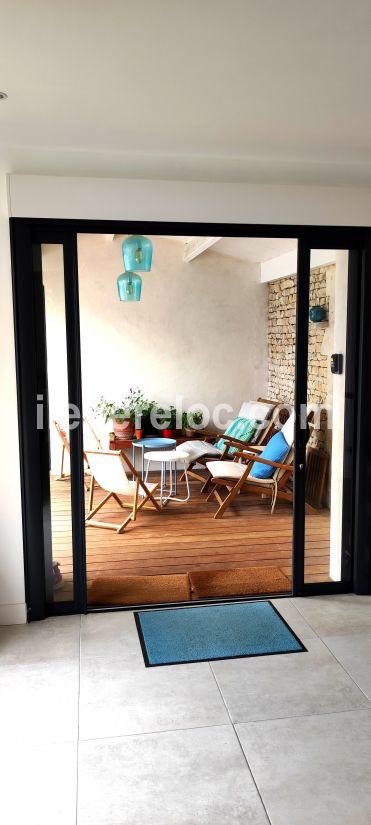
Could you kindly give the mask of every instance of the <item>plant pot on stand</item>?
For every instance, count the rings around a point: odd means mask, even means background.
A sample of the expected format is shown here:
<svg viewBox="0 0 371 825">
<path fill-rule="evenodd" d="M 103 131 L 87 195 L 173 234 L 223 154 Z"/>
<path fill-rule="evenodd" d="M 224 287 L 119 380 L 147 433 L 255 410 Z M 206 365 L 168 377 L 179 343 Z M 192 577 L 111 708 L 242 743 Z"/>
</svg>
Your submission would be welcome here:
<svg viewBox="0 0 371 825">
<path fill-rule="evenodd" d="M 115 436 L 124 440 L 130 440 L 133 438 L 135 427 L 135 423 L 129 419 L 122 419 L 113 418 L 113 429 Z"/>
<path fill-rule="evenodd" d="M 166 428 L 162 430 L 162 435 L 164 438 L 173 439 L 174 439 L 176 434 L 176 430 Z"/>
</svg>

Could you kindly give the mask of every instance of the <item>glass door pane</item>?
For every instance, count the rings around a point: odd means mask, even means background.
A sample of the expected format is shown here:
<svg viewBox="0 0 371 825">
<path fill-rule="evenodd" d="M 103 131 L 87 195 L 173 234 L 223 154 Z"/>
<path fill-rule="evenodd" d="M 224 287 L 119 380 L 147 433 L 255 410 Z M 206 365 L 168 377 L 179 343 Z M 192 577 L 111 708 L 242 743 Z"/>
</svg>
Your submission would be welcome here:
<svg viewBox="0 0 371 825">
<path fill-rule="evenodd" d="M 333 582 L 342 582 L 343 544 L 342 540 L 343 524 L 343 491 L 344 437 L 348 286 L 348 251 L 312 250 L 310 264 L 307 403 L 310 412 L 309 427 L 309 437 L 306 453 L 305 577 L 304 583 Z"/>
<path fill-rule="evenodd" d="M 64 275 L 64 256 L 62 244 L 43 244 L 41 248 L 42 280 L 41 286 L 44 321 L 44 339 L 46 379 L 46 398 L 38 398 L 45 414 L 42 426 L 48 428 L 47 438 L 49 450 L 49 489 L 45 489 L 44 540 L 46 595 L 48 603 L 74 600 L 73 574 L 72 514 L 71 501 L 69 405 L 66 335 L 66 321 Z"/>
</svg>

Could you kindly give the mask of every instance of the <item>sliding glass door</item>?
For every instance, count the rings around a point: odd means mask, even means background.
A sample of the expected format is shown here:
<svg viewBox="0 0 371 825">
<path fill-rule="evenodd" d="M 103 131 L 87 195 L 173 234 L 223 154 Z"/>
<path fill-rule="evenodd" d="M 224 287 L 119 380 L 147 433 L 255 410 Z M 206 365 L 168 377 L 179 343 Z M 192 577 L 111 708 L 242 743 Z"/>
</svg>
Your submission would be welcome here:
<svg viewBox="0 0 371 825">
<path fill-rule="evenodd" d="M 368 292 L 371 245 L 366 234 L 342 230 L 308 232 L 297 228 L 264 227 L 228 227 L 200 225 L 192 227 L 193 234 L 238 237 L 298 237 L 297 266 L 284 284 L 280 272 L 268 291 L 272 321 L 267 337 L 271 397 L 293 402 L 296 413 L 293 458 L 294 471 L 280 491 L 287 495 L 283 505 L 290 508 L 290 535 L 283 537 L 290 543 L 293 524 L 293 558 L 284 571 L 295 595 L 324 592 L 343 592 L 355 586 L 366 593 L 370 573 L 368 529 L 368 409 L 371 416 L 371 400 L 367 380 Z M 84 447 L 83 443 L 77 239 L 78 234 L 141 231 L 165 236 L 180 232 L 185 237 L 191 229 L 185 225 L 128 226 L 83 222 L 71 224 L 16 219 L 12 223 L 13 260 L 25 555 L 29 617 L 32 621 L 54 613 L 84 612 L 87 608 L 86 580 Z M 276 535 L 268 506 L 258 522 L 275 551 L 281 552 L 283 530 L 279 505 L 274 516 L 278 526 Z M 226 528 L 234 518 L 232 510 L 223 524 Z M 280 342 L 274 338 L 275 325 L 280 327 Z M 281 561 L 289 551 L 285 545 Z M 254 519 L 254 502 L 249 516 Z"/>
<path fill-rule="evenodd" d="M 297 527 L 294 563 L 296 592 L 303 593 L 350 590 L 352 579 L 352 513 L 355 434 L 356 380 L 356 345 L 357 307 L 354 299 L 357 288 L 360 258 L 356 251 L 318 248 L 311 248 L 307 245 L 300 250 L 298 275 L 302 291 L 300 320 L 302 331 L 297 364 L 297 462 L 295 519 Z"/>
</svg>

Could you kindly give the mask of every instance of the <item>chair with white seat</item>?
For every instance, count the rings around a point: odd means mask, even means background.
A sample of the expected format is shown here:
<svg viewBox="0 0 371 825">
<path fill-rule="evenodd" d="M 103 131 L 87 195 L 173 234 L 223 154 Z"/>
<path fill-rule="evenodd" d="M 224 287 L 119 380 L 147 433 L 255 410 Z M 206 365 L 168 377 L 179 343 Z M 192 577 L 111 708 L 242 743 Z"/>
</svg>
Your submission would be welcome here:
<svg viewBox="0 0 371 825">
<path fill-rule="evenodd" d="M 189 455 L 188 475 L 202 482 L 206 481 L 204 477 L 193 470 L 196 464 L 205 467 L 208 461 L 212 459 L 233 459 L 235 451 L 243 448 L 247 443 L 257 445 L 267 440 L 274 429 L 275 423 L 272 418 L 275 409 L 278 405 L 277 401 L 264 399 L 259 397 L 256 401 L 243 402 L 236 419 L 230 422 L 224 434 L 207 434 L 205 440 L 190 440 L 181 445 Z M 238 432 L 242 437 L 237 437 Z"/>
<path fill-rule="evenodd" d="M 207 462 L 207 467 L 211 476 L 212 489 L 207 499 L 215 497 L 219 506 L 214 518 L 222 518 L 226 510 L 240 492 L 271 493 L 271 514 L 274 510 L 277 498 L 292 501 L 293 497 L 292 487 L 287 483 L 292 479 L 294 452 L 294 428 L 295 414 L 292 413 L 279 433 L 275 434 L 262 452 L 257 448 L 250 446 L 245 450 L 237 452 L 232 462 L 218 461 Z M 273 460 L 267 457 L 274 448 L 273 440 L 280 436 L 280 460 Z M 269 475 L 264 478 L 252 474 L 257 471 L 260 464 L 264 465 Z M 227 494 L 223 500 L 218 490 L 221 486 L 227 490 Z"/>
<path fill-rule="evenodd" d="M 136 520 L 137 513 L 148 501 L 160 512 L 161 508 L 154 496 L 159 483 L 145 483 L 137 472 L 128 458 L 120 451 L 89 451 L 85 453 L 92 473 L 91 482 L 88 513 L 85 520 L 86 526 L 100 527 L 114 530 L 118 533 L 122 533 L 129 522 Z M 118 525 L 110 522 L 94 520 L 96 514 L 110 498 L 114 499 L 121 508 L 130 507 L 131 511 L 125 521 Z M 107 493 L 93 509 L 94 481 Z M 127 469 L 133 480 L 128 479 Z M 120 497 L 125 498 L 122 502 Z"/>
</svg>

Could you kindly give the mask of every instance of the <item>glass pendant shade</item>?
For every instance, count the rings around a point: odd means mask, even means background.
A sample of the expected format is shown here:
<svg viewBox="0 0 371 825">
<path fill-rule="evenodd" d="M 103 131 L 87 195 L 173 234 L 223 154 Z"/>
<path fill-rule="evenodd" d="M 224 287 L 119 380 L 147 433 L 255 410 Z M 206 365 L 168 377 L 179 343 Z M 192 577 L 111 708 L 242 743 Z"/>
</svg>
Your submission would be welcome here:
<svg viewBox="0 0 371 825">
<path fill-rule="evenodd" d="M 118 293 L 121 301 L 140 301 L 141 297 L 142 279 L 138 274 L 132 271 L 127 271 L 124 273 L 120 274 L 117 280 Z"/>
<path fill-rule="evenodd" d="M 128 271 L 150 271 L 152 263 L 152 242 L 146 237 L 139 235 L 132 235 L 123 241 L 122 246 L 122 251 L 125 269 Z"/>
</svg>

